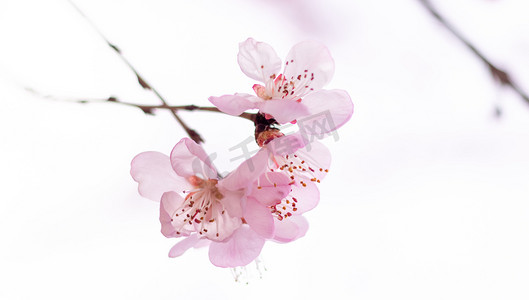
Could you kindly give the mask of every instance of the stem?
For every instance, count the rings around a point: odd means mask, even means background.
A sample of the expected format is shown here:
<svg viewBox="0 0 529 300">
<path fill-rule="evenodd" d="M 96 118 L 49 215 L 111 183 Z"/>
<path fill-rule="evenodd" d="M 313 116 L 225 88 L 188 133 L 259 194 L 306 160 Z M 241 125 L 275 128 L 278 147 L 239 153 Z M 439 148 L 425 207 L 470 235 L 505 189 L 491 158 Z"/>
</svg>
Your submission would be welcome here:
<svg viewBox="0 0 529 300">
<path fill-rule="evenodd" d="M 160 105 L 148 105 L 138 104 L 130 102 L 122 101 L 117 98 L 113 96 L 106 99 L 90 99 L 86 98 L 74 99 L 61 98 L 51 95 L 45 95 L 29 87 L 23 88 L 28 92 L 29 92 L 39 97 L 52 100 L 59 101 L 71 102 L 83 104 L 94 103 L 104 103 L 108 102 L 139 108 L 146 114 L 154 115 L 153 110 L 158 109 L 163 109 L 173 111 L 175 112 L 180 110 L 191 111 L 205 111 L 221 113 L 226 114 L 215 107 L 210 107 L 191 105 L 172 106 L 164 104 Z M 243 113 L 237 117 L 246 119 L 255 122 L 257 114 L 253 113 Z"/>
<path fill-rule="evenodd" d="M 196 110 L 201 111 L 206 111 L 222 113 L 225 114 L 216 107 L 207 107 L 192 105 L 174 106 L 164 105 L 166 104 L 158 105 L 144 105 L 127 102 L 121 101 L 114 97 L 111 97 L 103 101 L 108 102 L 112 102 L 129 106 L 136 107 L 140 109 L 147 114 L 152 114 L 152 109 L 165 109 L 170 110 L 175 112 L 179 110 L 194 111 Z M 254 122 L 257 114 L 253 113 L 243 113 L 237 117 L 246 119 Z M 96 102 L 92 101 L 80 100 L 79 103 L 83 103 Z M 103 102 L 102 100 L 97 102 Z"/>
<path fill-rule="evenodd" d="M 120 49 L 116 45 L 111 43 L 103 34 L 93 22 L 82 12 L 79 7 L 74 4 L 71 0 L 67 0 L 77 11 L 90 25 L 107 44 L 121 59 L 135 75 L 137 78 L 138 82 L 142 88 L 152 91 L 161 101 L 163 105 L 169 107 L 167 102 L 156 89 L 145 80 L 143 76 L 141 76 L 134 66 L 124 57 Z M 174 109 L 169 110 L 176 120 L 182 127 L 186 132 L 191 139 L 192 139 L 197 143 L 205 142 L 199 134 L 198 132 L 190 128 L 178 115 Z"/>
<path fill-rule="evenodd" d="M 524 100 L 529 104 L 529 96 L 513 81 L 511 77 L 506 71 L 502 70 L 496 66 L 479 50 L 458 31 L 434 8 L 429 0 L 418 0 L 431 14 L 435 18 L 459 40 L 477 57 L 487 66 L 492 76 L 496 80 L 501 84 L 509 87 L 516 93 Z"/>
</svg>

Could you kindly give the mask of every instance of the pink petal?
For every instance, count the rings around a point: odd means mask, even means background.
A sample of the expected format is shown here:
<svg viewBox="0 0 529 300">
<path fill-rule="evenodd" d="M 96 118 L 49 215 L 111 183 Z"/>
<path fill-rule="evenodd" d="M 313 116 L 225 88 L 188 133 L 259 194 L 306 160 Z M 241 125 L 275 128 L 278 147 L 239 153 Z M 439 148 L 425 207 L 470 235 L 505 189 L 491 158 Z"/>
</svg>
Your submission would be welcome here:
<svg viewBox="0 0 529 300">
<path fill-rule="evenodd" d="M 260 175 L 264 173 L 268 166 L 269 152 L 265 148 L 261 148 L 256 154 L 249 159 L 245 161 L 225 178 L 219 181 L 218 186 L 230 190 L 236 190 L 249 187 Z"/>
<path fill-rule="evenodd" d="M 265 43 L 256 41 L 252 38 L 248 38 L 247 40 L 239 44 L 238 62 L 242 72 L 252 79 L 262 82 L 266 82 L 273 74 L 277 75 L 281 67 L 281 61 L 271 46 Z"/>
<path fill-rule="evenodd" d="M 164 236 L 169 238 L 174 237 L 178 237 L 183 234 L 188 236 L 189 232 L 183 232 L 183 230 L 178 230 L 179 234 L 172 223 L 173 221 L 173 216 L 176 211 L 180 206 L 184 200 L 181 196 L 174 192 L 167 192 L 163 194 L 160 204 L 160 215 L 159 219 L 161 224 L 161 231 Z"/>
<path fill-rule="evenodd" d="M 244 218 L 250 227 L 258 234 L 265 238 L 272 238 L 274 234 L 274 219 L 271 213 L 270 208 L 260 203 L 252 197 L 248 197 L 246 204 L 244 215 Z"/>
<path fill-rule="evenodd" d="M 269 114 L 278 122 L 282 124 L 288 123 L 298 118 L 309 115 L 310 111 L 308 110 L 307 106 L 299 102 L 295 99 L 271 99 L 273 100 L 268 100 L 257 103 L 259 110 L 264 113 Z"/>
<path fill-rule="evenodd" d="M 195 248 L 200 248 L 208 246 L 212 243 L 210 240 L 202 238 L 203 239 L 199 239 L 199 241 L 192 247 Z"/>
<path fill-rule="evenodd" d="M 304 236 L 308 229 L 308 223 L 303 216 L 291 216 L 280 221 L 274 218 L 275 231 L 275 235 L 273 239 L 278 242 L 283 243 L 287 243 L 295 240 Z"/>
<path fill-rule="evenodd" d="M 350 97 L 346 91 L 342 90 L 322 90 L 311 94 L 310 94 L 303 98 L 302 102 L 307 108 L 310 113 L 306 116 L 297 120 L 300 131 L 302 133 L 322 138 L 325 134 L 336 130 L 346 123 L 352 116 L 354 108 Z"/>
<path fill-rule="evenodd" d="M 240 217 L 231 215 L 231 212 L 224 208 L 222 200 L 213 204 L 210 208 L 208 213 L 211 213 L 211 218 L 214 220 L 210 222 L 208 218 L 199 223 L 193 222 L 195 230 L 199 231 L 202 226 L 206 231 L 201 234 L 212 241 L 222 241 L 230 238 L 233 233 L 241 226 L 242 222 Z"/>
<path fill-rule="evenodd" d="M 170 155 L 170 159 L 173 170 L 179 175 L 187 179 L 196 174 L 200 174 L 204 177 L 203 179 L 217 179 L 217 172 L 203 148 L 197 144 L 192 140 L 188 138 L 183 138 L 174 147 Z"/>
<path fill-rule="evenodd" d="M 202 247 L 207 243 L 197 237 L 196 233 L 182 240 L 176 244 L 170 249 L 169 253 L 169 257 L 173 258 L 176 257 L 180 256 L 186 252 L 189 248 L 196 247 Z"/>
<path fill-rule="evenodd" d="M 262 175 L 261 175 L 258 181 L 252 189 L 250 196 L 254 198 L 261 203 L 267 206 L 274 205 L 278 203 L 290 193 L 291 189 L 290 181 L 291 182 L 289 177 L 282 173 L 276 172 L 268 172 Z"/>
<path fill-rule="evenodd" d="M 172 168 L 170 160 L 167 155 L 157 152 L 144 152 L 139 154 L 132 160 L 130 173 L 133 178 L 138 184 L 138 191 L 142 196 L 154 201 L 159 201 L 163 193 L 169 191 L 180 191 L 189 187 L 189 184 L 182 178 L 177 175 Z"/>
<path fill-rule="evenodd" d="M 272 141 L 268 143 L 265 147 L 271 154 L 276 155 L 283 156 L 295 153 L 304 147 L 306 147 L 305 137 L 298 133 L 286 135 L 285 136 L 273 139 Z M 275 167 L 279 167 L 278 165 Z"/>
<path fill-rule="evenodd" d="M 260 99 L 254 96 L 246 94 L 236 94 L 234 95 L 225 95 L 218 97 L 209 97 L 209 101 L 214 105 L 221 111 L 228 114 L 237 116 L 240 115 L 247 110 L 256 108 L 256 102 L 261 101 Z"/>
<path fill-rule="evenodd" d="M 223 196 L 221 200 L 223 206 L 224 206 L 225 210 L 229 212 L 230 216 L 239 218 L 242 217 L 242 211 L 241 202 L 244 195 L 244 191 L 242 190 L 234 191 L 228 190 L 223 187 L 218 187 L 219 191 Z"/>
<path fill-rule="evenodd" d="M 306 41 L 294 45 L 288 54 L 285 63 L 284 76 L 286 80 L 296 80 L 298 77 L 302 83 L 297 85 L 295 94 L 299 95 L 307 93 L 302 91 L 319 90 L 330 81 L 334 73 L 334 62 L 328 50 L 323 44 L 312 41 Z M 308 85 L 308 89 L 304 87 Z"/>
<path fill-rule="evenodd" d="M 296 207 L 298 210 L 291 212 L 296 215 L 299 215 L 311 210 L 316 207 L 319 201 L 320 197 L 320 193 L 318 188 L 316 184 L 310 181 L 306 181 L 305 186 L 298 184 L 292 185 L 292 191 L 289 196 L 297 199 Z"/>
<path fill-rule="evenodd" d="M 265 239 L 260 236 L 248 226 L 243 226 L 233 233 L 233 236 L 224 242 L 214 242 L 210 245 L 209 254 L 210 261 L 216 266 L 221 267 L 234 267 L 247 265 L 255 259 L 256 259 L 265 243 Z"/>
</svg>

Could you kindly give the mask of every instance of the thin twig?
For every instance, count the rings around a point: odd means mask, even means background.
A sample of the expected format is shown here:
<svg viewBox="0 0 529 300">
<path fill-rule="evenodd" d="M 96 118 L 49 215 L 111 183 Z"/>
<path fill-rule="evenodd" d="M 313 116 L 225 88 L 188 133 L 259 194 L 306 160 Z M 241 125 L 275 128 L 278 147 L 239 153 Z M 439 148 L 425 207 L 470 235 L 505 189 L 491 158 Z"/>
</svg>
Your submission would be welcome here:
<svg viewBox="0 0 529 300">
<path fill-rule="evenodd" d="M 110 97 L 107 101 L 113 102 L 121 104 L 135 107 L 139 108 L 143 111 L 148 114 L 152 114 L 152 109 L 166 109 L 176 111 L 180 110 L 191 111 L 205 111 L 221 113 L 226 114 L 221 111 L 216 107 L 207 107 L 192 105 L 175 106 L 157 105 L 141 105 L 129 102 L 117 101 L 116 98 Z M 246 119 L 254 122 L 257 114 L 255 113 L 243 113 L 237 117 Z M 79 102 L 82 103 L 89 103 L 87 102 Z"/>
<path fill-rule="evenodd" d="M 97 99 L 81 98 L 60 98 L 56 96 L 43 94 L 29 87 L 23 88 L 28 92 L 32 93 L 36 96 L 50 100 L 84 104 L 93 103 L 104 103 L 109 102 L 129 106 L 138 108 L 146 114 L 152 115 L 154 114 L 153 110 L 158 109 L 163 109 L 173 111 L 179 111 L 183 110 L 188 111 L 207 111 L 211 112 L 224 113 L 216 107 L 210 107 L 191 105 L 172 106 L 163 104 L 161 105 L 146 105 L 123 101 L 113 96 L 103 99 L 95 98 Z M 243 113 L 237 117 L 246 119 L 254 122 L 257 114 L 253 113 Z"/>
<path fill-rule="evenodd" d="M 68 1 L 77 11 L 91 26 L 113 51 L 118 54 L 121 59 L 135 75 L 138 81 L 142 88 L 152 91 L 161 101 L 164 106 L 169 106 L 167 102 L 156 89 L 145 80 L 143 76 L 142 77 L 133 65 L 124 57 L 119 48 L 108 40 L 94 23 L 85 15 L 81 9 L 70 0 Z M 198 133 L 198 132 L 190 128 L 178 115 L 175 110 L 170 110 L 172 114 L 177 121 L 183 128 L 191 139 L 198 143 L 205 142 L 202 138 Z"/>
<path fill-rule="evenodd" d="M 475 55 L 485 64 L 493 77 L 496 80 L 501 84 L 509 87 L 515 92 L 523 99 L 529 104 L 529 96 L 513 81 L 511 77 L 506 71 L 502 70 L 496 66 L 479 50 L 448 22 L 432 5 L 430 0 L 418 0 L 431 14 L 435 18 L 447 29 L 459 40 Z"/>
</svg>

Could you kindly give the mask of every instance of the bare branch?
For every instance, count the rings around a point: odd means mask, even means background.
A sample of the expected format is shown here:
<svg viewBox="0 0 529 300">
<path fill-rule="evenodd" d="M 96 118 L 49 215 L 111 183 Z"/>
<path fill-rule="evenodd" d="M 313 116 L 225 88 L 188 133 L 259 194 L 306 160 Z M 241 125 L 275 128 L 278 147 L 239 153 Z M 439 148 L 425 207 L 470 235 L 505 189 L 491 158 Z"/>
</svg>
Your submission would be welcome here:
<svg viewBox="0 0 529 300">
<path fill-rule="evenodd" d="M 150 90 L 160 99 L 163 105 L 169 106 L 167 102 L 156 89 L 152 87 L 136 69 L 123 55 L 120 49 L 116 45 L 112 43 L 106 38 L 101 31 L 83 12 L 83 11 L 70 0 L 68 1 L 77 11 L 91 26 L 98 34 L 107 44 L 121 59 L 135 75 L 141 87 L 145 89 Z M 203 138 L 194 130 L 189 127 L 178 115 L 175 110 L 170 110 L 172 114 L 177 121 L 183 128 L 191 139 L 198 143 L 204 142 Z"/>
<path fill-rule="evenodd" d="M 512 78 L 506 71 L 502 70 L 496 66 L 479 50 L 469 41 L 457 30 L 440 14 L 438 10 L 433 7 L 430 0 L 418 0 L 430 13 L 437 20 L 447 29 L 459 40 L 477 57 L 486 65 L 492 77 L 496 80 L 501 84 L 510 88 L 529 104 L 529 97 L 512 79 Z"/>
<path fill-rule="evenodd" d="M 208 107 L 192 105 L 172 106 L 163 104 L 161 105 L 150 105 L 138 104 L 130 102 L 123 101 L 114 96 L 109 96 L 111 97 L 103 99 L 75 98 L 60 98 L 56 96 L 52 95 L 46 95 L 39 92 L 34 89 L 27 87 L 23 88 L 28 92 L 29 92 L 36 96 L 47 99 L 57 101 L 61 101 L 73 103 L 87 104 L 92 103 L 104 103 L 109 102 L 127 106 L 134 107 L 138 108 L 144 112 L 145 114 L 154 115 L 154 110 L 159 109 L 163 109 L 173 111 L 205 111 L 214 112 L 226 114 L 215 107 Z M 254 122 L 257 114 L 253 113 L 244 113 L 238 116 L 238 117 L 246 119 Z"/>
</svg>

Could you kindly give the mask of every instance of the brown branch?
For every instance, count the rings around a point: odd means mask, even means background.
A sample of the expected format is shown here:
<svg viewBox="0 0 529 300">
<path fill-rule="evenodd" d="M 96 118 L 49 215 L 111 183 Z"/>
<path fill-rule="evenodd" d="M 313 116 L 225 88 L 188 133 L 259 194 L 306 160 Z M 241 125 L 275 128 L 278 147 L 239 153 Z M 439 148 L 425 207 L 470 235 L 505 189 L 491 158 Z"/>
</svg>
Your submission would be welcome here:
<svg viewBox="0 0 529 300">
<path fill-rule="evenodd" d="M 169 107 L 167 102 L 156 89 L 145 80 L 143 76 L 142 77 L 133 65 L 124 57 L 120 49 L 116 45 L 111 43 L 103 34 L 95 24 L 83 13 L 81 9 L 77 6 L 70 0 L 68 1 L 77 11 L 90 25 L 107 44 L 121 59 L 135 75 L 137 78 L 138 82 L 142 88 L 152 91 L 161 101 L 163 105 Z M 197 143 L 205 142 L 199 134 L 198 132 L 190 128 L 178 115 L 175 110 L 170 109 L 171 113 L 177 121 L 183 128 L 191 139 L 192 139 Z"/>
<path fill-rule="evenodd" d="M 165 109 L 173 111 L 185 110 L 186 111 L 207 111 L 211 112 L 224 113 L 216 107 L 207 107 L 192 105 L 174 106 L 164 105 L 166 104 L 158 105 L 144 105 L 121 101 L 114 97 L 109 97 L 108 99 L 96 101 L 82 100 L 76 101 L 79 103 L 102 102 L 111 102 L 125 105 L 140 108 L 145 114 L 153 114 L 152 110 L 157 109 Z M 237 117 L 246 119 L 254 122 L 256 114 L 254 113 L 243 113 Z"/>
<path fill-rule="evenodd" d="M 39 97 L 56 101 L 62 101 L 67 102 L 84 104 L 93 103 L 104 103 L 109 102 L 129 106 L 138 108 L 146 114 L 152 115 L 154 114 L 153 110 L 158 109 L 163 109 L 173 111 L 205 111 L 221 113 L 226 114 L 215 107 L 209 107 L 192 105 L 172 106 L 163 104 L 161 105 L 146 105 L 133 103 L 120 100 L 116 97 L 112 96 L 108 98 L 102 99 L 76 98 L 78 99 L 66 98 L 61 98 L 51 95 L 46 95 L 28 87 L 23 88 L 28 92 L 29 92 Z M 237 117 L 246 119 L 255 122 L 256 116 L 258 114 L 252 113 L 243 113 Z"/>
<path fill-rule="evenodd" d="M 509 87 L 516 93 L 524 100 L 529 104 L 529 96 L 514 82 L 509 74 L 505 71 L 501 69 L 496 66 L 479 50 L 469 41 L 457 30 L 441 15 L 437 9 L 433 7 L 430 0 L 418 0 L 430 13 L 437 20 L 447 29 L 459 40 L 477 57 L 486 65 L 493 78 L 503 85 Z"/>
</svg>

